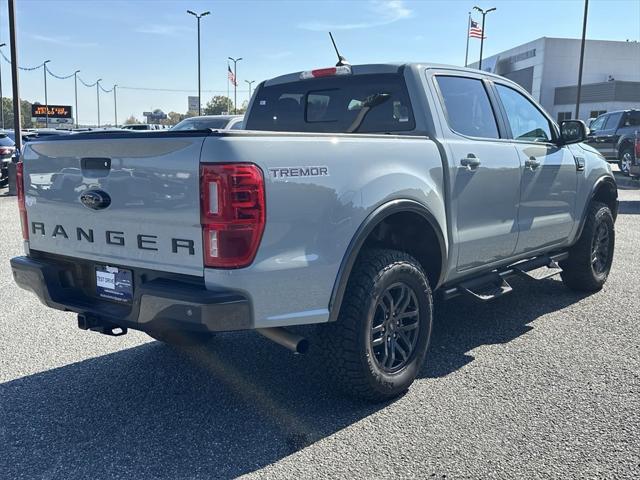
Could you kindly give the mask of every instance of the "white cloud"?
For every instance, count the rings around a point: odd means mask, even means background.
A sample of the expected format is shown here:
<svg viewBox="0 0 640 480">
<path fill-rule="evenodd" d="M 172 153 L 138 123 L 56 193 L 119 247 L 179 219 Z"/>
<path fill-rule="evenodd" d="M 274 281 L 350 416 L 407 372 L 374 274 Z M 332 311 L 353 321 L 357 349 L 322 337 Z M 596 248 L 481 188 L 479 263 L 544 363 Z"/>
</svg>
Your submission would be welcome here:
<svg viewBox="0 0 640 480">
<path fill-rule="evenodd" d="M 67 47 L 95 47 L 99 45 L 94 42 L 78 42 L 73 40 L 67 36 L 49 36 L 37 34 L 34 34 L 30 37 L 36 40 L 56 45 Z"/>
<path fill-rule="evenodd" d="M 141 33 L 157 35 L 172 36 L 177 36 L 181 34 L 191 30 L 188 28 L 183 26 L 170 24 L 149 24 L 147 25 L 143 25 L 135 29 L 136 32 Z"/>
<path fill-rule="evenodd" d="M 313 22 L 303 23 L 297 26 L 305 30 L 318 31 L 323 31 L 346 30 L 370 28 L 390 24 L 413 16 L 413 11 L 406 7 L 403 0 L 371 0 L 367 6 L 368 14 L 368 19 L 364 21 L 352 23 L 331 23 Z"/>
</svg>

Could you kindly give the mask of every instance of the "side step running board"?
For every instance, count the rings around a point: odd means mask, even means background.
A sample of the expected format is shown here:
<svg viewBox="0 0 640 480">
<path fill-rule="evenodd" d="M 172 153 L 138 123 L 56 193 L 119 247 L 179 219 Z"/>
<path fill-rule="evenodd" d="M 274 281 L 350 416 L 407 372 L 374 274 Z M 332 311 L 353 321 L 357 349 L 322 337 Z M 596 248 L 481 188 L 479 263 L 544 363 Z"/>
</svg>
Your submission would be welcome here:
<svg viewBox="0 0 640 480">
<path fill-rule="evenodd" d="M 445 300 L 464 294 L 469 295 L 481 301 L 489 301 L 511 292 L 512 288 L 505 278 L 517 275 L 538 281 L 558 275 L 563 270 L 557 263 L 569 257 L 567 252 L 551 255 L 544 255 L 527 260 L 463 281 L 456 285 L 443 288 L 442 295 Z"/>
<path fill-rule="evenodd" d="M 535 280 L 543 280 L 557 275 L 561 273 L 562 269 L 556 261 L 550 259 L 549 263 L 545 266 L 539 267 L 532 270 L 526 270 L 517 265 L 512 266 L 515 272 L 527 278 Z"/>
<path fill-rule="evenodd" d="M 513 290 L 512 288 L 505 279 L 496 274 L 494 281 L 490 281 L 487 283 L 480 283 L 471 281 L 461 283 L 458 288 L 464 293 L 482 301 L 487 301 L 492 300 L 505 294 L 509 293 Z"/>
</svg>

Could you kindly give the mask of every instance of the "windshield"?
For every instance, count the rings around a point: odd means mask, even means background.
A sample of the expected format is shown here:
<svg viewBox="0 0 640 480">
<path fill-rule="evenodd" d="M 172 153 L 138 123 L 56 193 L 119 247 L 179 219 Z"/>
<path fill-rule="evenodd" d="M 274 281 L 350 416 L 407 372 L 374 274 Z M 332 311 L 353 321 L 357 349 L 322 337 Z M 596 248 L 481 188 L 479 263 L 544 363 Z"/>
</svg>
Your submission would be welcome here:
<svg viewBox="0 0 640 480">
<path fill-rule="evenodd" d="M 172 130 L 193 130 L 216 129 L 224 129 L 229 122 L 229 118 L 214 118 L 192 117 L 180 122 L 173 127 Z"/>
<path fill-rule="evenodd" d="M 255 99 L 245 125 L 246 130 L 260 130 L 339 133 L 380 133 L 409 131 L 416 128 L 409 98 L 403 77 L 399 74 L 369 74 L 319 78 L 263 87 L 255 94 Z"/>
</svg>

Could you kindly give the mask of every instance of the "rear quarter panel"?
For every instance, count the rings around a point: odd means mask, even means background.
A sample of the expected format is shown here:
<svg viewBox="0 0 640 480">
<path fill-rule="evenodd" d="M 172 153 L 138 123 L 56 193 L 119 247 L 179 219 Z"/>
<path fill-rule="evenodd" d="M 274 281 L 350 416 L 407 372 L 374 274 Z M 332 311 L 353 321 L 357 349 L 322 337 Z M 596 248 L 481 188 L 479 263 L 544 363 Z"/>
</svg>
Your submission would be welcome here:
<svg viewBox="0 0 640 480">
<path fill-rule="evenodd" d="M 264 327 L 323 322 L 328 320 L 328 306 L 338 270 L 356 230 L 373 210 L 384 203 L 397 199 L 411 199 L 425 205 L 435 217 L 446 236 L 441 158 L 436 145 L 425 137 L 408 137 L 353 135 L 256 134 L 239 132 L 219 137 L 209 137 L 204 142 L 201 160 L 249 162 L 258 164 L 265 175 L 267 219 L 264 235 L 256 257 L 251 267 L 235 270 L 205 269 L 205 280 L 209 288 L 224 287 L 247 292 L 252 300 L 255 326 Z M 280 177 L 277 170 L 288 167 L 325 167 L 327 175 L 295 177 Z"/>
</svg>

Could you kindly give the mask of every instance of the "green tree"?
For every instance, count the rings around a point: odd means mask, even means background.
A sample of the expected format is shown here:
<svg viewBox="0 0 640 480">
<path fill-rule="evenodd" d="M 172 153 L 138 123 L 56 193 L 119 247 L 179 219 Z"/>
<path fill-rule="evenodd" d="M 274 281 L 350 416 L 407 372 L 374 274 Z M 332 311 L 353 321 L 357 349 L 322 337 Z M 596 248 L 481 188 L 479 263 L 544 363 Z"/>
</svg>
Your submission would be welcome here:
<svg viewBox="0 0 640 480">
<path fill-rule="evenodd" d="M 9 129 L 13 129 L 14 127 L 13 102 L 11 98 L 3 97 L 2 100 L 2 107 L 4 114 L 5 124 L 5 128 Z M 21 100 L 21 110 L 22 128 L 32 128 L 33 124 L 31 120 L 31 103 L 25 100 Z"/>
<path fill-rule="evenodd" d="M 165 121 L 167 125 L 171 125 L 171 126 L 175 125 L 181 121 L 185 118 L 185 115 L 179 113 L 174 111 L 172 111 L 167 114 L 168 117 L 166 121 Z"/>
<path fill-rule="evenodd" d="M 249 101 L 247 100 L 245 100 L 237 111 L 238 114 L 245 114 L 248 108 Z"/>
<path fill-rule="evenodd" d="M 204 109 L 204 114 L 209 115 L 218 115 L 231 112 L 233 109 L 233 102 L 228 97 L 224 96 L 215 96 L 210 100 L 208 101 Z"/>
</svg>

